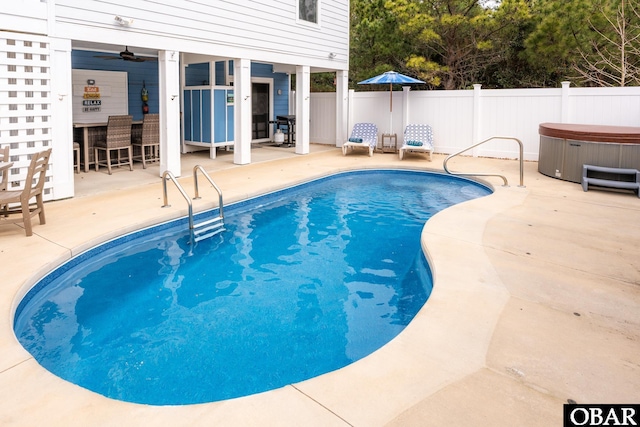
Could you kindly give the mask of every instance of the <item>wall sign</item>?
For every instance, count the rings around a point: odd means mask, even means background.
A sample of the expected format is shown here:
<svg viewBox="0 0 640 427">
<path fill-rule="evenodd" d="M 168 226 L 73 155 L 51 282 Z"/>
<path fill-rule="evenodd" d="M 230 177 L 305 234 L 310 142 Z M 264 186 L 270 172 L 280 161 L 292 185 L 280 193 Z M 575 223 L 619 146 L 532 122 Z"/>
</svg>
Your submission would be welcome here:
<svg viewBox="0 0 640 427">
<path fill-rule="evenodd" d="M 127 72 L 72 69 L 73 85 L 73 123 L 107 123 L 110 115 L 128 115 L 128 81 Z"/>
<path fill-rule="evenodd" d="M 89 113 L 96 112 L 100 112 L 101 110 L 100 88 L 96 86 L 85 86 L 84 89 L 82 105 L 83 105 L 82 112 Z"/>
</svg>

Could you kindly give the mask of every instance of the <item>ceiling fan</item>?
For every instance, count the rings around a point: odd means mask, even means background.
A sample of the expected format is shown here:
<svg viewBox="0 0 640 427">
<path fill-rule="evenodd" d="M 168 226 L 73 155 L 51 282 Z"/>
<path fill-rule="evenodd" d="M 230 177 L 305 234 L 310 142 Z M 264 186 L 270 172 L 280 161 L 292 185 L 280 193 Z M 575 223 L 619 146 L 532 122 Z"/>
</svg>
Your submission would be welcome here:
<svg viewBox="0 0 640 427">
<path fill-rule="evenodd" d="M 137 56 L 133 53 L 128 50 L 128 46 L 126 46 L 124 51 L 120 52 L 119 55 L 97 55 L 94 57 L 109 60 L 121 59 L 122 60 L 136 62 L 153 61 L 157 61 L 157 58 L 153 57 L 147 57 Z"/>
</svg>

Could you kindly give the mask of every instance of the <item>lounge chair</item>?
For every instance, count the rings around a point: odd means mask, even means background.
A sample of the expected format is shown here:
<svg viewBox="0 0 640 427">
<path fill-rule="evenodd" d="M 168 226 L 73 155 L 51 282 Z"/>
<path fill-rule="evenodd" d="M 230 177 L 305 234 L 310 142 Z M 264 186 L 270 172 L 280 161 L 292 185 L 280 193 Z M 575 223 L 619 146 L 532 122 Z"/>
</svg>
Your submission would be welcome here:
<svg viewBox="0 0 640 427">
<path fill-rule="evenodd" d="M 425 124 L 410 124 L 406 126 L 404 133 L 403 144 L 399 151 L 399 157 L 402 161 L 405 152 L 423 153 L 427 155 L 427 159 L 431 162 L 431 155 L 433 151 L 433 135 L 431 127 Z"/>
<path fill-rule="evenodd" d="M 33 154 L 25 181 L 23 190 L 7 190 L 0 192 L 0 206 L 2 206 L 2 210 L 0 210 L 0 224 L 9 223 L 23 223 L 24 225 L 26 236 L 32 236 L 32 231 L 31 218 L 38 215 L 40 224 L 45 224 L 45 216 L 43 202 L 44 184 L 46 180 L 46 173 L 52 149 L 49 149 L 39 153 Z M 35 198 L 34 202 L 30 201 Z"/>
<path fill-rule="evenodd" d="M 353 128 L 351 135 L 346 143 L 344 143 L 342 147 L 343 155 L 346 155 L 349 149 L 360 148 L 368 149 L 370 158 L 372 156 L 377 143 L 378 133 L 376 125 L 371 123 L 356 123 Z"/>
</svg>

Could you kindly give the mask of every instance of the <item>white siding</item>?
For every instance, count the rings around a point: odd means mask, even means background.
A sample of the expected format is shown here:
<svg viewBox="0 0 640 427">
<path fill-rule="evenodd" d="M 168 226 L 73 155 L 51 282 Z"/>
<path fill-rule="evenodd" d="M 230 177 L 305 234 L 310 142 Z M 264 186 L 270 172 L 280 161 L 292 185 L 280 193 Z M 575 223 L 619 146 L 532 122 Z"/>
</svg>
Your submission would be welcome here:
<svg viewBox="0 0 640 427">
<path fill-rule="evenodd" d="M 48 8 L 47 3 L 37 0 L 3 0 L 0 9 L 0 30 L 5 31 L 12 31 L 29 32 L 33 34 L 46 34 L 48 30 Z"/>
<path fill-rule="evenodd" d="M 145 0 L 116 0 L 108 2 L 95 0 L 57 0 L 56 4 L 55 35 L 59 37 L 103 43 L 107 42 L 122 45 L 134 45 L 152 48 L 213 55 L 248 58 L 252 60 L 321 67 L 335 67 L 337 63 L 340 69 L 347 69 L 348 59 L 349 17 L 348 2 L 333 0 L 321 1 L 321 21 L 318 26 L 297 21 L 297 2 L 293 0 L 268 0 L 244 2 L 234 2 L 218 0 L 184 1 L 167 4 Z M 115 20 L 115 15 L 134 20 L 130 25 L 120 25 Z M 328 59 L 330 51 L 337 54 L 336 59 Z"/>
</svg>

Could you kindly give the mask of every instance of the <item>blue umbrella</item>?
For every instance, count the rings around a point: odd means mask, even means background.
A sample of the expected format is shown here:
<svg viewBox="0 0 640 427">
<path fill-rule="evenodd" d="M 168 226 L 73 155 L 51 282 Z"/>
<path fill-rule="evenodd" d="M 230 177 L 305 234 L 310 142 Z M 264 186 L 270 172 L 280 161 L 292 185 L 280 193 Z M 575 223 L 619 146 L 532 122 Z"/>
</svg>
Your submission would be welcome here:
<svg viewBox="0 0 640 427">
<path fill-rule="evenodd" d="M 392 84 L 421 84 L 426 82 L 404 75 L 394 71 L 388 71 L 382 74 L 362 81 L 357 84 L 389 84 L 390 92 L 390 114 L 392 114 Z M 390 126 L 391 128 L 392 122 L 392 117 L 390 117 Z M 390 128 L 390 133 L 393 129 Z"/>
</svg>

